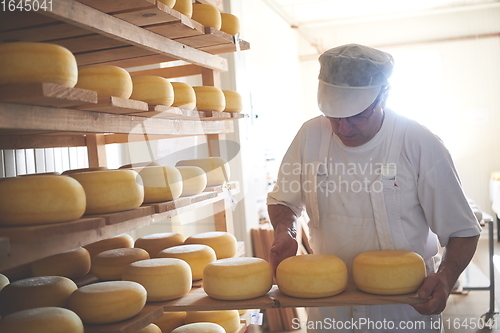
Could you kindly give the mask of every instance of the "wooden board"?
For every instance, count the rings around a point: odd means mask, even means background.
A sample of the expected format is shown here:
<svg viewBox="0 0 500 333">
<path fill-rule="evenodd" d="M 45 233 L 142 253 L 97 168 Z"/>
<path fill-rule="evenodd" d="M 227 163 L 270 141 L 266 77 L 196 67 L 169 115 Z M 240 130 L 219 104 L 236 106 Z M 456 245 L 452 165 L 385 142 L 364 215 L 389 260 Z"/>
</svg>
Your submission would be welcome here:
<svg viewBox="0 0 500 333">
<path fill-rule="evenodd" d="M 88 104 L 77 107 L 78 109 L 91 111 L 104 112 L 118 114 L 134 114 L 144 112 L 149 110 L 148 104 L 144 102 L 140 101 L 122 98 L 111 96 L 99 96 L 96 104 Z"/>
<path fill-rule="evenodd" d="M 144 27 L 145 29 L 171 39 L 186 38 L 196 36 L 202 36 L 204 33 L 204 27 L 200 24 L 183 15 L 181 16 L 179 21 L 175 21 L 154 25 Z"/>
<path fill-rule="evenodd" d="M 180 22 L 182 14 L 175 10 L 174 10 L 161 2 L 156 2 L 154 7 L 143 8 L 138 10 L 133 11 L 129 11 L 118 13 L 112 15 L 123 20 L 138 26 L 144 26 L 163 23 L 174 22 Z"/>
<path fill-rule="evenodd" d="M 156 0 L 122 0 L 118 1 L 110 0 L 79 0 L 80 2 L 85 4 L 91 7 L 106 13 L 117 12 L 136 10 L 143 8 L 152 7 L 155 5 Z"/>
<path fill-rule="evenodd" d="M 142 206 L 135 209 L 106 214 L 97 214 L 94 216 L 104 218 L 106 225 L 111 225 L 116 224 L 135 219 L 151 215 L 155 212 L 152 206 Z M 86 216 L 92 216 L 91 214 Z"/>
<path fill-rule="evenodd" d="M 151 304 L 146 304 L 140 313 L 130 319 L 116 323 L 112 324 L 100 325 L 93 325 L 85 324 L 84 327 L 85 328 L 84 333 L 136 333 L 140 330 L 156 320 L 163 316 L 163 310 L 161 306 L 156 305 L 153 303 Z"/>
<path fill-rule="evenodd" d="M 168 211 L 172 211 L 176 209 L 181 207 L 185 207 L 191 204 L 191 198 L 189 197 L 182 197 L 171 201 L 156 203 L 145 204 L 142 206 L 148 206 L 153 207 L 155 213 L 162 213 Z"/>
</svg>

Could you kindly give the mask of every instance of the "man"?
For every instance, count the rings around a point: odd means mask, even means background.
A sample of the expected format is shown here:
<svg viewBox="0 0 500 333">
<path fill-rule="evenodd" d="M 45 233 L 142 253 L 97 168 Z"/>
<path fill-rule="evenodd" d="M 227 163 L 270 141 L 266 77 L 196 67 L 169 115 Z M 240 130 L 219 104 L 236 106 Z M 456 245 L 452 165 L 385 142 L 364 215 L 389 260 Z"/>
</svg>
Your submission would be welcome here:
<svg viewBox="0 0 500 333">
<path fill-rule="evenodd" d="M 418 292 L 418 296 L 429 301 L 416 305 L 384 305 L 322 308 L 308 308 L 309 322 L 317 322 L 328 318 L 345 323 L 343 332 L 408 331 L 413 324 L 414 332 L 439 332 L 439 316 L 456 281 L 474 254 L 481 229 L 470 208 L 464 195 L 450 155 L 440 140 L 423 126 L 399 115 L 385 107 L 393 64 L 392 56 L 379 50 L 356 44 L 349 44 L 326 51 L 319 59 L 321 67 L 319 76 L 318 105 L 324 115 L 307 121 L 299 131 L 283 159 L 276 186 L 268 197 L 269 216 L 275 230 L 275 238 L 271 251 L 271 263 L 275 268 L 283 259 L 296 254 L 295 222 L 305 208 L 309 217 L 311 244 L 314 252 L 336 255 L 345 261 L 351 277 L 351 261 L 359 254 L 367 251 L 391 249 L 413 251 L 424 257 L 428 274 Z M 375 330 L 370 327 L 351 324 L 366 323 L 368 319 L 373 323 L 392 322 L 395 330 Z M 438 241 L 446 250 L 436 272 L 434 258 L 438 251 Z"/>
</svg>

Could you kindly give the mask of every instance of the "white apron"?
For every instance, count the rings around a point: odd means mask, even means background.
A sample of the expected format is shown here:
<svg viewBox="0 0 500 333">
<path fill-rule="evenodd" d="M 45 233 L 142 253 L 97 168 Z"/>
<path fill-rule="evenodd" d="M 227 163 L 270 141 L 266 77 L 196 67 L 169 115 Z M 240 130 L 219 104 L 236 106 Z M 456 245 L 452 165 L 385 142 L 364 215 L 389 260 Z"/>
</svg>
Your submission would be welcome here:
<svg viewBox="0 0 500 333">
<path fill-rule="evenodd" d="M 352 282 L 351 265 L 352 261 L 359 253 L 376 250 L 412 250 L 403 230 L 400 215 L 399 190 L 396 184 L 396 169 L 389 167 L 397 165 L 401 150 L 407 119 L 399 116 L 390 132 L 392 136 L 390 146 L 385 163 L 376 179 L 370 186 L 370 193 L 363 200 L 368 202 L 361 203 L 358 194 L 347 191 L 332 191 L 325 195 L 328 184 L 328 170 L 320 161 L 330 155 L 330 146 L 334 139 L 329 120 L 325 116 L 321 126 L 321 140 L 318 161 L 313 163 L 316 174 L 307 169 L 306 178 L 312 184 L 322 184 L 323 192 L 307 191 L 306 198 L 310 220 L 311 245 L 315 253 L 326 253 L 335 255 L 344 260 L 349 268 L 350 283 Z M 409 305 L 378 305 L 374 306 L 360 306 L 317 308 L 308 308 L 308 321 L 301 326 L 308 328 L 308 332 L 347 332 L 351 333 L 366 332 L 442 332 L 439 328 L 440 315 L 422 316 Z M 360 209 L 364 204 L 372 206 L 374 216 L 359 218 L 354 218 L 345 213 L 352 209 Z M 425 257 L 428 274 L 434 272 L 434 259 Z M 424 329 L 408 329 L 411 327 L 426 325 Z"/>
</svg>

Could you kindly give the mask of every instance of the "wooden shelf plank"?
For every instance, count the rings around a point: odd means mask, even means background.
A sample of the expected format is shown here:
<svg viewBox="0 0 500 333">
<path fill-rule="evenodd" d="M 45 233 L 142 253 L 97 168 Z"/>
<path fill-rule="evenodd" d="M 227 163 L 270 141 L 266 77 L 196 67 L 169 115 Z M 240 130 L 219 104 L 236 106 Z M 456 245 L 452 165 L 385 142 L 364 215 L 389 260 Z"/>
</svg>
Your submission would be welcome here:
<svg viewBox="0 0 500 333">
<path fill-rule="evenodd" d="M 182 15 L 179 21 L 175 21 L 157 25 L 145 26 L 145 29 L 156 33 L 160 35 L 171 39 L 184 38 L 196 36 L 202 36 L 204 33 L 204 27 L 199 23 L 191 19 L 186 16 Z"/>
<path fill-rule="evenodd" d="M 149 25 L 172 22 L 177 22 L 181 21 L 181 16 L 182 14 L 175 10 L 174 10 L 161 2 L 156 2 L 153 6 L 133 11 L 129 11 L 118 13 L 112 15 L 125 21 L 141 27 Z"/>
<path fill-rule="evenodd" d="M 155 0 L 123 0 L 119 1 L 107 0 L 78 0 L 80 2 L 105 13 L 117 12 L 130 11 L 136 10 L 144 8 L 150 8 L 155 6 Z"/>
<path fill-rule="evenodd" d="M 104 112 L 118 114 L 134 114 L 147 111 L 149 110 L 148 104 L 144 102 L 135 100 L 127 99 L 111 96 L 99 96 L 96 104 L 87 104 L 76 107 L 81 110 Z"/>
<path fill-rule="evenodd" d="M 100 325 L 96 325 L 84 324 L 84 333 L 136 333 L 140 330 L 156 320 L 163 316 L 163 311 L 162 307 L 157 305 L 148 303 L 144 307 L 139 314 L 127 320 L 112 324 Z"/>
</svg>

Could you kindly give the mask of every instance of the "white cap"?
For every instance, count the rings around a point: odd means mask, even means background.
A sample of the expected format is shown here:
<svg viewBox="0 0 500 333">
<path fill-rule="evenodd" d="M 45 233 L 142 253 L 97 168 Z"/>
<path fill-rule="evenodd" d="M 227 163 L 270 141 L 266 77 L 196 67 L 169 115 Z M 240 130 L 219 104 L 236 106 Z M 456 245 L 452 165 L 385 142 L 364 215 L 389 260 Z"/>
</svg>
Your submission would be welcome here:
<svg viewBox="0 0 500 333">
<path fill-rule="evenodd" d="M 374 102 L 383 87 L 389 84 L 388 79 L 392 73 L 393 65 L 393 57 L 389 54 L 373 48 L 356 44 L 349 44 L 330 49 L 319 57 L 321 67 L 319 76 L 318 97 L 318 105 L 321 111 L 327 116 L 340 118 L 353 116 L 364 111 L 368 106 Z"/>
</svg>

